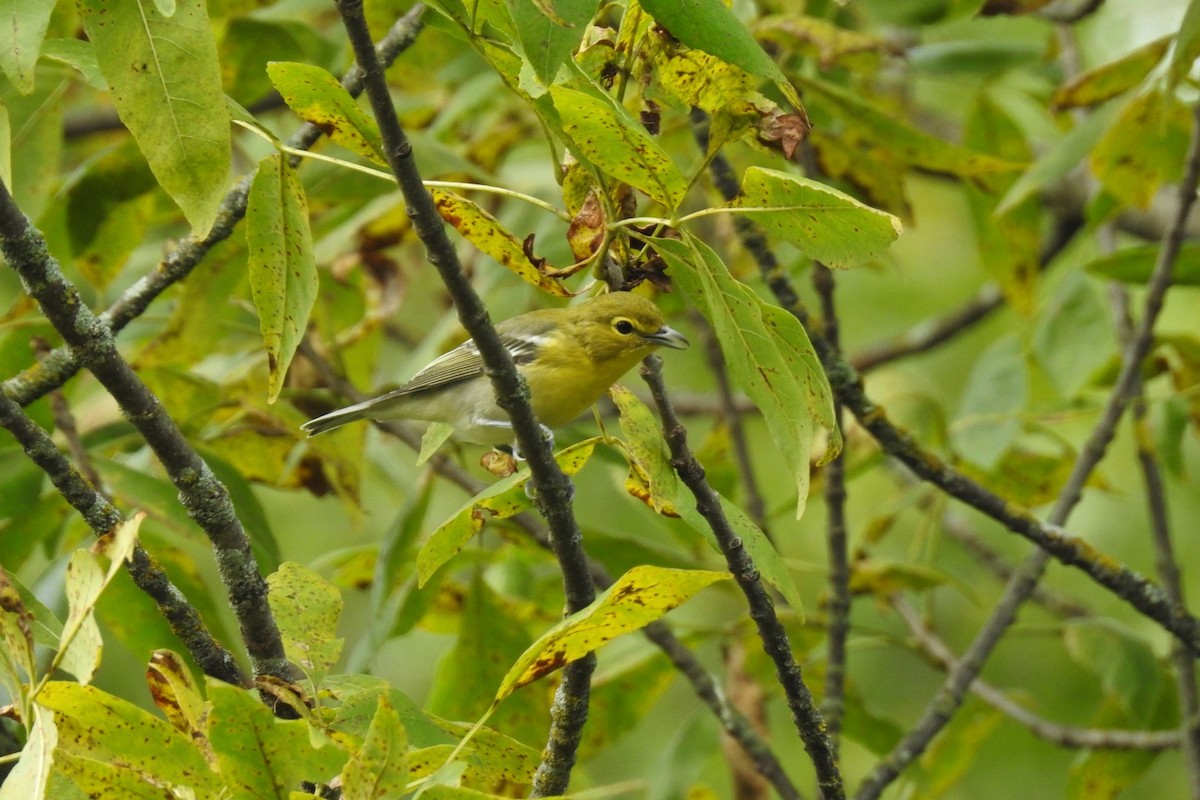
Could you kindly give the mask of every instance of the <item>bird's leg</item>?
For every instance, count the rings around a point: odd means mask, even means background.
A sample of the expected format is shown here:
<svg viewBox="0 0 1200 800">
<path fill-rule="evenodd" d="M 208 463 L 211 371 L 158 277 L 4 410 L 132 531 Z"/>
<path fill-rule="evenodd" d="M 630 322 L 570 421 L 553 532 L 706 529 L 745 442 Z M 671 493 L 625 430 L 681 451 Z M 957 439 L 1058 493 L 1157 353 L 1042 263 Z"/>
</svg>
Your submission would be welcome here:
<svg viewBox="0 0 1200 800">
<path fill-rule="evenodd" d="M 547 426 L 539 424 L 544 441 L 548 442 L 550 448 L 553 453 L 555 440 L 553 433 Z M 516 460 L 521 461 L 526 460 L 520 451 L 518 443 L 515 440 L 511 447 L 511 451 Z"/>
</svg>

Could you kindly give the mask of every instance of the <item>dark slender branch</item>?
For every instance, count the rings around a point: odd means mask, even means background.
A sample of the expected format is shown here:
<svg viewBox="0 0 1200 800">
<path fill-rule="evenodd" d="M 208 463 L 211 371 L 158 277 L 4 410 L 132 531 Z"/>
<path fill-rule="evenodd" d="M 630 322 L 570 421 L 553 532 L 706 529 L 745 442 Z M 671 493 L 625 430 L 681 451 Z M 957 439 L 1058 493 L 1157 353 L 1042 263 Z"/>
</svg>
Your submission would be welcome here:
<svg viewBox="0 0 1200 800">
<path fill-rule="evenodd" d="M 196 610 L 169 579 L 163 569 L 140 545 L 135 546 L 131 561 L 125 565 L 135 584 L 155 601 L 160 612 L 205 674 L 235 685 L 249 685 L 249 681 L 230 652 L 214 639 Z M 44 471 L 60 494 L 77 510 L 92 530 L 99 536 L 110 532 L 123 521 L 120 512 L 77 471 L 58 450 L 48 434 L 28 418 L 17 403 L 0 392 L 0 425 L 12 434 L 31 461 Z"/>
<path fill-rule="evenodd" d="M 810 339 L 825 368 L 835 394 L 858 421 L 880 444 L 885 452 L 905 465 L 920 479 L 931 483 L 953 497 L 978 510 L 1044 549 L 1065 565 L 1076 567 L 1172 633 L 1194 652 L 1200 652 L 1200 621 L 1174 602 L 1152 581 L 1097 551 L 1086 540 L 1068 533 L 1060 525 L 1039 520 L 1029 511 L 991 492 L 952 467 L 935 454 L 921 447 L 906 430 L 890 421 L 886 413 L 867 396 L 861 380 L 853 368 L 831 350 L 823 336 L 809 327 Z M 793 309 L 804 323 L 808 321 L 803 309 Z"/>
<path fill-rule="evenodd" d="M 87 482 L 103 495 L 110 498 L 103 488 L 101 479 L 90 457 L 80 438 L 75 419 L 62 392 L 57 389 L 49 393 L 49 400 L 56 428 L 63 436 L 80 473 Z M 40 337 L 35 337 L 31 344 L 38 362 L 42 362 L 51 351 L 50 344 Z"/>
<path fill-rule="evenodd" d="M 826 532 L 829 566 L 829 599 L 827 605 L 827 661 L 822 711 L 826 719 L 836 755 L 838 751 L 844 704 L 847 645 L 850 629 L 851 596 L 846 513 L 845 456 L 843 451 L 826 465 L 824 495 L 827 512 Z M 820 302 L 823 328 L 831 347 L 840 349 L 839 333 L 840 329 L 835 300 L 835 283 L 833 273 L 822 264 L 814 264 L 813 281 Z M 840 402 L 834 401 L 834 421 L 840 431 L 842 425 L 843 412 Z"/>
<path fill-rule="evenodd" d="M 706 480 L 704 470 L 691 452 L 686 432 L 669 401 L 661 373 L 661 359 L 652 355 L 643 363 L 642 374 L 650 388 L 661 418 L 666 439 L 672 455 L 672 466 L 696 499 L 697 509 L 709 524 L 724 554 L 731 573 L 745 595 L 765 651 L 775 664 L 777 676 L 783 689 L 797 729 L 815 769 L 824 800 L 835 800 L 844 797 L 842 778 L 825 723 L 802 676 L 792 651 L 787 633 L 775 612 L 774 605 L 760 578 L 759 572 L 726 518 L 719 497 Z"/>
<path fill-rule="evenodd" d="M 186 277 L 211 249 L 231 236 L 236 225 L 245 215 L 249 188 L 254 177 L 251 173 L 239 180 L 222 201 L 213 227 L 203 239 L 186 237 L 157 266 L 124 292 L 112 306 L 100 316 L 116 333 L 143 313 L 153 301 L 171 286 Z M 50 353 L 36 369 L 29 369 L 2 383 L 2 389 L 7 395 L 24 406 L 65 383 L 80 370 L 81 365 L 69 347 L 60 347 Z M 390 63 L 415 40 L 422 27 L 421 18 L 424 6 L 418 3 L 397 22 L 376 48 L 382 62 Z M 304 150 L 311 148 L 324 134 L 315 126 L 305 123 L 285 143 L 293 149 Z M 342 79 L 342 84 L 353 97 L 361 93 L 362 85 L 354 69 Z M 300 159 L 292 156 L 293 165 Z"/>
<path fill-rule="evenodd" d="M 1181 605 L 1186 605 L 1184 586 L 1172 540 L 1165 488 L 1157 457 L 1152 445 L 1152 435 L 1147 418 L 1147 407 L 1139 378 L 1131 405 L 1135 432 L 1134 438 L 1140 470 L 1142 474 L 1155 553 L 1156 569 L 1165 591 Z M 1184 761 L 1189 780 L 1190 796 L 1195 800 L 1200 799 L 1200 698 L 1198 694 L 1195 670 L 1195 657 L 1177 642 L 1172 645 L 1171 659 L 1175 674 L 1181 723 L 1180 734 Z M 1129 294 L 1123 285 L 1113 284 L 1111 291 L 1117 316 L 1121 342 L 1128 343 L 1135 334 L 1129 306 Z"/>
<path fill-rule="evenodd" d="M 1180 731 L 1149 731 L 1081 728 L 1054 723 L 1030 712 L 1006 696 L 1003 692 L 980 679 L 976 679 L 971 686 L 972 693 L 1028 729 L 1035 735 L 1061 747 L 1090 749 L 1159 751 L 1179 748 Z M 943 641 L 925 626 L 916 611 L 907 603 L 898 597 L 892 599 L 893 606 L 908 625 L 919 648 L 942 668 L 949 671 L 954 669 L 958 660 Z"/>
<path fill-rule="evenodd" d="M 490 320 L 485 307 L 463 271 L 455 249 L 413 159 L 412 148 L 398 120 L 366 23 L 361 0 L 336 0 L 362 75 L 363 82 L 381 133 L 385 155 L 406 202 L 410 220 L 455 303 L 460 320 L 477 347 L 496 393 L 498 405 L 509 415 L 519 447 L 527 459 L 538 491 L 538 506 L 549 526 L 554 549 L 562 570 L 567 613 L 572 613 L 589 605 L 596 596 L 582 545 L 582 536 L 572 510 L 572 485 L 559 467 L 530 406 L 528 390 Z M 553 708 L 551 733 L 542 762 L 534 778 L 534 796 L 557 795 L 566 791 L 586 717 L 593 658 L 579 660 L 567 666 Z"/>
</svg>

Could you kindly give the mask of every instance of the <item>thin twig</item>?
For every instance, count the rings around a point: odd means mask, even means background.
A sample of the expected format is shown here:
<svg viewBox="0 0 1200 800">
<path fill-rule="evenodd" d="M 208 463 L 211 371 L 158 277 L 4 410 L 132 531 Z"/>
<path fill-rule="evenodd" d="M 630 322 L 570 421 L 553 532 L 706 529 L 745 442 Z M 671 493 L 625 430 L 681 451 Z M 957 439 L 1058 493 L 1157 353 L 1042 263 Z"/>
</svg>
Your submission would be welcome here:
<svg viewBox="0 0 1200 800">
<path fill-rule="evenodd" d="M 986 703 L 1002 712 L 1040 738 L 1062 747 L 1087 749 L 1159 751 L 1179 748 L 1180 731 L 1149 731 L 1106 729 L 1091 729 L 1060 725 L 1032 713 L 1009 698 L 1001 691 L 981 679 L 976 679 L 971 686 L 971 691 Z M 891 601 L 893 606 L 908 625 L 918 646 L 940 666 L 948 671 L 954 670 L 958 660 L 943 641 L 925 626 L 916 610 L 897 595 Z"/>
<path fill-rule="evenodd" d="M 497 403 L 510 417 L 517 441 L 528 462 L 538 491 L 538 508 L 547 521 L 562 572 L 567 613 L 578 612 L 593 601 L 595 594 L 582 544 L 582 536 L 572 510 L 572 484 L 557 463 L 530 406 L 528 388 L 517 371 L 513 359 L 492 324 L 485 307 L 463 271 L 455 249 L 413 159 L 412 147 L 400 124 L 363 15 L 362 0 L 336 0 L 380 131 L 387 160 L 405 199 L 410 220 L 455 303 L 461 323 L 474 341 L 496 393 Z M 534 796 L 562 794 L 567 788 L 586 720 L 591 673 L 596 663 L 593 655 L 567 665 L 553 705 L 550 737 L 534 779 Z"/>
<path fill-rule="evenodd" d="M 1147 408 L 1140 378 L 1131 404 L 1137 456 L 1143 479 L 1152 538 L 1155 550 L 1156 569 L 1165 591 L 1181 605 L 1186 605 L 1186 597 L 1178 562 L 1174 549 L 1168 512 L 1166 492 L 1147 417 Z M 1175 674 L 1181 724 L 1180 733 L 1184 762 L 1189 779 L 1190 795 L 1194 800 L 1200 799 L 1200 700 L 1198 696 L 1194 656 L 1175 641 L 1171 650 L 1171 660 Z M 1126 344 L 1135 334 L 1131 316 L 1128 291 L 1124 286 L 1114 283 L 1111 288 L 1121 341 Z"/>
<path fill-rule="evenodd" d="M 827 661 L 822 711 L 826 719 L 836 755 L 839 751 L 841 725 L 845 710 L 845 678 L 851 607 L 850 572 L 846 512 L 845 455 L 844 450 L 826 465 L 824 495 L 827 517 L 826 528 L 829 568 L 829 597 L 827 605 Z M 835 301 L 835 281 L 831 270 L 819 263 L 813 266 L 813 283 L 819 298 L 825 335 L 833 348 L 840 349 L 839 332 L 840 328 Z M 834 422 L 841 431 L 843 419 L 842 405 L 834 400 Z"/>
<path fill-rule="evenodd" d="M 803 678 L 784 627 L 775 612 L 771 598 L 761 582 L 759 572 L 726 518 L 719 497 L 706 480 L 704 470 L 691 452 L 686 432 L 668 398 L 661 372 L 661 359 L 653 355 L 643 362 L 642 374 L 650 388 L 661 418 L 664 432 L 672 457 L 672 467 L 695 497 L 698 511 L 707 521 L 725 556 L 730 571 L 747 599 L 751 617 L 755 621 L 764 650 L 774 663 L 798 732 L 815 769 L 824 800 L 837 800 L 845 796 L 840 771 L 824 721 Z"/>
</svg>

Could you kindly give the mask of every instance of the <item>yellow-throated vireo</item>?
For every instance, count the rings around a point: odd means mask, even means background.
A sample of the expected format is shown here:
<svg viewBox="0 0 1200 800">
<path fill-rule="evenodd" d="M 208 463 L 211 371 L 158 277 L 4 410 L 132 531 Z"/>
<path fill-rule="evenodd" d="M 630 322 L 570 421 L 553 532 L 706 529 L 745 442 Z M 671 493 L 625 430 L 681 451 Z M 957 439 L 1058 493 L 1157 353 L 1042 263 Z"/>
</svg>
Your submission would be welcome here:
<svg viewBox="0 0 1200 800">
<path fill-rule="evenodd" d="M 546 429 L 564 426 L 587 410 L 629 369 L 660 346 L 683 350 L 689 343 L 680 333 L 665 325 L 661 312 L 649 299 L 627 292 L 614 292 L 593 297 L 571 308 L 534 310 L 499 323 L 495 328 L 528 384 L 533 412 Z M 472 339 L 432 361 L 403 386 L 378 397 L 317 417 L 301 426 L 312 436 L 360 419 L 403 419 L 448 423 L 461 441 L 492 445 L 510 443 L 514 436 L 508 416 L 497 404 L 490 379 L 484 374 L 483 362 Z"/>
</svg>

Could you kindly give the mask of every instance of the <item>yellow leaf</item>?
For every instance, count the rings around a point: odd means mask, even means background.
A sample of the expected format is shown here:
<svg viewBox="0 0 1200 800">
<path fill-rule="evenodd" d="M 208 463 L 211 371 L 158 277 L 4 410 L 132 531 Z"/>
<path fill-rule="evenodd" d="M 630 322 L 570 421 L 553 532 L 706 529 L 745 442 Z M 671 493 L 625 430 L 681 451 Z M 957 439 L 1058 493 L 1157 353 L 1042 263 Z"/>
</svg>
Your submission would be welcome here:
<svg viewBox="0 0 1200 800">
<path fill-rule="evenodd" d="M 536 641 L 511 668 L 497 693 L 497 703 L 517 689 L 594 651 L 607 642 L 659 619 L 671 610 L 685 602 L 706 586 L 731 577 L 728 573 L 702 570 L 683 570 L 642 564 L 628 571 L 591 605 L 564 620 Z"/>
</svg>

